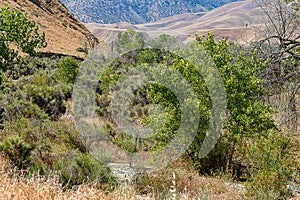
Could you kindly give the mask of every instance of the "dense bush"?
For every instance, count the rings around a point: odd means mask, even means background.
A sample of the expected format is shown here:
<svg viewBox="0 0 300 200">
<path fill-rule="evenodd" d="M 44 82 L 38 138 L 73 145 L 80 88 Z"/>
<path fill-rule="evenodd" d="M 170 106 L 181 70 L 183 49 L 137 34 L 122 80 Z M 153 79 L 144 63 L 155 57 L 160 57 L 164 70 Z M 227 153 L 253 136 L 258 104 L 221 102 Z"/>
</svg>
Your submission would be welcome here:
<svg viewBox="0 0 300 200">
<path fill-rule="evenodd" d="M 57 76 L 60 81 L 67 83 L 74 83 L 79 69 L 79 62 L 73 58 L 71 57 L 66 57 L 58 63 Z"/>
<path fill-rule="evenodd" d="M 96 159 L 92 156 L 88 154 L 84 154 L 76 152 L 71 153 L 71 155 L 69 151 L 69 155 L 64 158 L 66 159 L 56 162 L 56 170 L 58 170 L 60 174 L 60 178 L 62 183 L 67 187 L 71 187 L 77 185 L 89 182 L 94 182 L 104 184 L 111 184 L 112 186 L 117 184 L 117 179 L 111 176 L 109 168 L 104 165 L 101 161 Z"/>
<path fill-rule="evenodd" d="M 71 89 L 71 85 L 61 83 L 54 79 L 52 74 L 48 70 L 44 71 L 40 71 L 32 75 L 30 75 L 19 78 L 17 82 L 10 81 L 5 84 L 3 93 L 4 95 L 4 105 L 8 106 L 5 108 L 7 111 L 5 116 L 8 120 L 12 118 L 18 114 L 23 114 L 29 117 L 38 114 L 41 118 L 43 114 L 37 110 L 42 110 L 46 114 L 53 119 L 56 119 L 60 116 L 65 113 L 66 109 L 66 100 L 70 97 Z"/>
<path fill-rule="evenodd" d="M 296 169 L 297 165 L 295 161 L 295 154 L 297 147 L 292 141 L 289 137 L 281 133 L 275 132 L 270 132 L 268 137 L 260 137 L 255 139 L 252 144 L 250 143 L 246 144 L 245 151 L 247 156 L 248 162 L 247 170 L 248 182 L 247 184 L 249 192 L 257 197 L 263 197 L 269 199 L 285 199 L 285 197 L 289 196 L 299 189 L 294 188 L 294 191 L 290 188 L 287 187 L 291 185 L 297 186 L 300 182 L 299 181 L 299 175 L 296 174 Z"/>
<path fill-rule="evenodd" d="M 31 155 L 33 148 L 22 139 L 23 138 L 17 137 L 6 137 L 0 145 L 0 149 L 4 154 L 11 162 L 12 166 L 17 168 L 18 169 L 26 169 L 29 165 L 31 161 Z"/>
<path fill-rule="evenodd" d="M 59 58 L 54 56 L 55 57 L 50 58 L 44 57 L 46 58 L 32 57 L 23 57 L 21 61 L 12 65 L 10 66 L 12 67 L 5 72 L 6 77 L 13 78 L 11 79 L 17 80 L 23 76 L 27 76 L 32 75 L 41 71 L 46 70 L 50 71 L 51 70 L 55 70 L 57 67 L 60 60 Z"/>
<path fill-rule="evenodd" d="M 54 170 L 55 163 L 61 160 L 64 160 L 67 155 L 66 152 L 70 152 L 75 150 L 83 153 L 87 153 L 85 148 L 80 139 L 73 123 L 69 124 L 58 121 L 51 121 L 47 119 L 33 119 L 19 116 L 8 124 L 5 127 L 1 132 L 0 140 L 3 141 L 1 148 L 2 152 L 6 155 L 9 160 L 20 169 L 30 169 L 31 173 L 37 170 L 47 173 Z"/>
<path fill-rule="evenodd" d="M 89 155 L 86 148 L 79 137 L 74 123 L 68 120 L 64 121 L 59 120 L 60 116 L 66 113 L 67 106 L 65 101 L 70 100 L 72 85 L 78 72 L 79 62 L 69 56 L 63 59 L 55 58 L 27 58 L 18 63 L 12 68 L 5 73 L 7 78 L 3 79 L 2 104 L 4 106 L 3 121 L 4 127 L 0 135 L 0 150 L 7 158 L 11 162 L 12 166 L 19 170 L 25 169 L 30 173 L 35 173 L 51 175 L 59 172 L 61 182 L 67 187 L 92 181 L 96 181 L 110 188 L 110 184 L 116 183 L 115 179 L 110 177 L 110 172 L 101 161 L 95 159 Z"/>
</svg>

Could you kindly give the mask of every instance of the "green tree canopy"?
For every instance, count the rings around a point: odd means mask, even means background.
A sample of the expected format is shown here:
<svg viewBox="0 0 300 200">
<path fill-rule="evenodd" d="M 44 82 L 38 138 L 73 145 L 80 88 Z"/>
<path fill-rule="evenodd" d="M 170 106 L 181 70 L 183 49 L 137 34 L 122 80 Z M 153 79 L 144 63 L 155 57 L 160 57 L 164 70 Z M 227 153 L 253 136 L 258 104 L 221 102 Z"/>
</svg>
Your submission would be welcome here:
<svg viewBox="0 0 300 200">
<path fill-rule="evenodd" d="M 27 19 L 26 15 L 17 10 L 12 10 L 8 7 L 3 7 L 5 8 L 0 8 L 0 69 L 5 72 L 10 66 L 12 64 L 19 60 L 20 56 L 18 50 L 19 49 L 24 53 L 31 56 L 36 54 L 35 48 L 41 48 L 46 46 L 45 37 L 45 33 L 38 33 L 38 28 L 35 22 Z"/>
<path fill-rule="evenodd" d="M 13 65 L 20 60 L 21 57 L 18 50 L 19 49 L 24 53 L 31 56 L 36 54 L 35 48 L 40 48 L 46 46 L 45 37 L 45 33 L 38 34 L 38 28 L 34 21 L 29 21 L 25 15 L 19 11 L 12 11 L 9 7 L 0 8 L 0 87 L 5 79 L 4 72 L 10 69 L 14 69 Z M 0 123 L 2 128 L 3 121 L 3 117 L 4 109 L 0 107 Z M 2 86 L 0 89 L 2 90 Z"/>
<path fill-rule="evenodd" d="M 137 32 L 130 28 L 126 31 L 122 33 L 120 32 L 118 35 L 118 43 L 119 43 L 117 51 L 121 52 L 129 51 L 135 49 L 143 48 L 145 43 L 143 38 L 142 37 L 140 32 Z"/>
</svg>

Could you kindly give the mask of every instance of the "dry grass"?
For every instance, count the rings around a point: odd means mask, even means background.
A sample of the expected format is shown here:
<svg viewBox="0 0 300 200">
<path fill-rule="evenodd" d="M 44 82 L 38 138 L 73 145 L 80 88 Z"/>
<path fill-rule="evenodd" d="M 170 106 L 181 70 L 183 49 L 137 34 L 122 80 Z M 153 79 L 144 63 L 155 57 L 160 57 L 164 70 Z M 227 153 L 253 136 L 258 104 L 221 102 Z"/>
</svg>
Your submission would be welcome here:
<svg viewBox="0 0 300 200">
<path fill-rule="evenodd" d="M 263 23 L 263 16 L 259 9 L 250 2 L 252 1 L 243 1 L 241 2 L 233 2 L 213 10 L 207 13 L 203 16 L 203 13 L 198 13 L 198 15 L 194 13 L 173 16 L 154 22 L 143 24 L 133 25 L 129 23 L 103 24 L 90 23 L 85 25 L 94 35 L 108 43 L 116 39 L 119 32 L 123 32 L 128 28 L 132 28 L 145 33 L 154 38 L 160 36 L 158 35 L 166 34 L 181 38 L 187 41 L 194 40 L 194 34 L 197 33 L 200 35 L 206 35 L 208 31 L 213 31 L 217 40 L 227 37 L 229 41 L 233 41 L 242 44 L 248 43 L 254 39 L 255 39 L 255 33 L 253 28 Z"/>
<path fill-rule="evenodd" d="M 19 10 L 24 13 L 27 13 L 27 17 L 31 20 L 35 21 L 39 27 L 41 31 L 45 32 L 47 44 L 48 44 L 46 48 L 40 50 L 44 52 L 49 52 L 61 54 L 71 55 L 79 57 L 85 57 L 85 54 L 77 51 L 76 49 L 79 47 L 84 47 L 86 42 L 88 47 L 92 44 L 96 44 L 97 40 L 84 26 L 81 22 L 80 22 L 62 5 L 60 1 L 56 0 L 47 1 L 45 0 L 34 1 L 26 0 L 20 0 L 16 1 L 10 0 L 0 0 L 0 8 L 8 4 L 12 10 L 13 9 Z M 39 6 L 32 2 L 39 2 Z"/>
<path fill-rule="evenodd" d="M 158 199 L 159 194 L 155 194 L 155 190 L 147 194 L 143 195 L 139 194 L 133 185 L 124 185 L 113 192 L 109 193 L 105 193 L 97 184 L 92 184 L 82 185 L 70 190 L 65 191 L 60 183 L 59 183 L 57 178 L 47 178 L 39 176 L 33 176 L 30 178 L 26 178 L 11 172 L 8 163 L 5 159 L 0 158 L 0 199 L 35 199 L 33 200 L 52 199 L 58 200 L 65 199 L 94 199 L 121 200 L 126 199 L 130 200 L 143 199 Z M 213 199 L 239 199 L 243 194 L 239 189 L 221 180 L 213 178 L 200 177 L 199 175 L 179 168 L 176 172 L 177 173 L 175 180 L 171 173 L 169 178 L 176 189 L 172 191 L 167 195 L 167 199 L 194 199 L 202 197 L 209 197 Z M 180 190 L 183 186 L 185 183 L 184 190 Z M 174 187 L 170 187 L 171 190 Z"/>
</svg>

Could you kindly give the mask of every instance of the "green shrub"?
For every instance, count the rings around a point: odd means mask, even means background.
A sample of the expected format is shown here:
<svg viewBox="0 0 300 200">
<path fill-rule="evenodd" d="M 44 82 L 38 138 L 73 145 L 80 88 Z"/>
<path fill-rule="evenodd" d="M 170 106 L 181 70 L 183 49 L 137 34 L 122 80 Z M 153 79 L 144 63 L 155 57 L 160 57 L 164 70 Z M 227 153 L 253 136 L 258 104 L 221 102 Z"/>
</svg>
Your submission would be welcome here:
<svg viewBox="0 0 300 200">
<path fill-rule="evenodd" d="M 6 107 L 8 117 L 6 117 L 10 119 L 19 114 L 24 114 L 24 116 L 33 117 L 35 114 L 43 119 L 42 114 L 40 110 L 46 114 L 52 119 L 56 119 L 60 116 L 65 113 L 66 109 L 66 101 L 71 95 L 71 85 L 66 84 L 57 82 L 49 72 L 45 71 L 40 71 L 33 75 L 22 77 L 16 82 L 8 81 L 4 84 L 4 88 L 3 92 L 4 96 L 4 103 Z"/>
<path fill-rule="evenodd" d="M 53 157 L 51 154 L 51 144 L 48 137 L 46 129 L 46 123 L 42 120 L 35 119 L 31 119 L 20 116 L 19 115 L 16 119 L 5 125 L 5 128 L 1 132 L 1 136 L 0 140 L 4 142 L 11 138 L 17 138 L 21 141 L 20 144 L 22 144 L 22 142 L 30 147 L 30 156 L 17 158 L 20 160 L 25 159 L 19 162 L 27 162 L 26 168 L 30 168 L 30 172 L 35 172 L 37 170 L 42 174 L 46 173 L 48 167 L 50 169 L 52 164 L 51 164 Z"/>
<path fill-rule="evenodd" d="M 67 83 L 71 83 L 72 85 L 75 81 L 77 74 L 79 70 L 79 62 L 73 58 L 71 57 L 66 57 L 58 63 L 57 78 L 61 81 Z"/>
<path fill-rule="evenodd" d="M 94 159 L 91 155 L 74 152 L 70 155 L 70 152 L 65 158 L 65 160 L 61 160 L 56 163 L 56 169 L 60 174 L 60 180 L 64 186 L 69 187 L 69 188 L 75 185 L 79 185 L 85 183 L 91 182 L 95 182 L 103 184 L 109 184 L 113 185 L 117 183 L 116 179 L 111 175 L 109 168 L 104 165 L 101 161 Z"/>
<path fill-rule="evenodd" d="M 33 102 L 28 101 L 25 99 L 15 99 L 12 97 L 7 97 L 8 102 L 7 100 L 8 105 L 6 106 L 5 107 L 5 112 L 3 113 L 4 119 L 8 122 L 10 122 L 21 116 L 28 118 L 35 119 L 47 119 L 48 117 L 48 115 L 44 112 L 42 111 L 38 105 L 31 103 Z"/>
<path fill-rule="evenodd" d="M 295 157 L 296 147 L 291 138 L 278 131 L 275 131 L 270 133 L 267 137 L 258 137 L 251 143 L 246 147 L 248 162 L 247 174 L 248 176 L 247 186 L 250 193 L 258 198 L 262 196 L 269 199 L 285 199 L 291 195 L 291 191 L 289 191 L 287 186 L 291 184 L 295 184 L 296 185 L 300 183 L 294 173 L 296 169 Z"/>
<path fill-rule="evenodd" d="M 44 57 L 46 58 L 31 57 L 27 56 L 29 57 L 25 57 L 19 62 L 14 65 L 5 73 L 7 77 L 9 77 L 15 80 L 16 80 L 22 77 L 22 76 L 26 76 L 33 75 L 42 71 L 49 71 L 53 70 L 58 67 L 59 58 L 53 57 L 54 58 L 50 58 Z"/>
<path fill-rule="evenodd" d="M 4 140 L 0 145 L 0 149 L 3 153 L 10 161 L 13 167 L 15 167 L 20 170 L 22 169 L 26 169 L 30 164 L 31 160 L 31 155 L 33 148 L 28 144 L 20 137 L 8 137 L 4 139 Z"/>
<path fill-rule="evenodd" d="M 172 173 L 168 170 L 165 170 L 161 171 L 155 172 L 151 174 L 145 173 L 136 175 L 133 179 L 132 184 L 133 182 L 133 186 L 138 193 L 142 195 L 145 194 L 149 194 L 153 193 L 155 195 L 154 199 L 165 199 L 165 198 L 169 192 L 170 189 L 172 184 Z"/>
<path fill-rule="evenodd" d="M 16 137 L 20 138 L 24 143 L 28 145 L 32 148 L 29 159 L 27 163 L 27 167 L 29 168 L 31 173 L 39 171 L 40 174 L 44 174 L 48 172 L 53 170 L 55 162 L 59 161 L 64 159 L 65 153 L 72 150 L 76 150 L 82 152 L 86 152 L 86 149 L 79 137 L 76 129 L 74 124 L 57 121 L 51 121 L 47 119 L 32 119 L 19 116 L 14 120 L 6 124 L 0 135 L 0 141 L 4 142 L 7 138 Z"/>
</svg>

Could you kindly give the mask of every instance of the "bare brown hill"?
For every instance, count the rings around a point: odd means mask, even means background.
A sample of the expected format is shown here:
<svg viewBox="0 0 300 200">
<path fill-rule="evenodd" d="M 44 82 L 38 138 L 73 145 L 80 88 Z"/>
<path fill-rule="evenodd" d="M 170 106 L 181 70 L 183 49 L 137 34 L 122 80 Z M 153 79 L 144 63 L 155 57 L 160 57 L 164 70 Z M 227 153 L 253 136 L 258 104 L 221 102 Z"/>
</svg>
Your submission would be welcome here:
<svg viewBox="0 0 300 200">
<path fill-rule="evenodd" d="M 256 4 L 251 0 L 246 1 L 230 3 L 206 13 L 202 13 L 204 12 L 178 15 L 162 19 L 158 21 L 150 23 L 134 25 L 127 23 L 105 24 L 100 24 L 92 23 L 86 24 L 86 27 L 97 37 L 102 39 L 108 43 L 116 39 L 117 32 L 125 31 L 128 28 L 132 28 L 138 31 L 143 32 L 154 38 L 162 34 L 172 35 L 178 37 L 187 41 L 194 37 L 195 32 L 196 33 L 203 35 L 210 31 L 214 32 L 217 39 L 227 37 L 230 41 L 234 41 L 240 43 L 245 43 L 255 38 L 254 28 L 263 23 L 262 13 Z"/>
<path fill-rule="evenodd" d="M 70 11 L 58 0 L 0 0 L 0 7 L 7 5 L 12 9 L 19 10 L 24 13 L 27 13 L 27 17 L 31 20 L 35 21 L 38 26 L 39 26 L 39 30 L 45 32 L 47 44 L 47 48 L 40 49 L 40 51 L 45 52 L 49 52 L 59 54 L 63 54 L 81 57 L 81 58 L 85 56 L 85 54 L 76 50 L 79 48 L 91 48 L 98 44 L 98 40 L 82 23 L 78 21 Z"/>
</svg>

